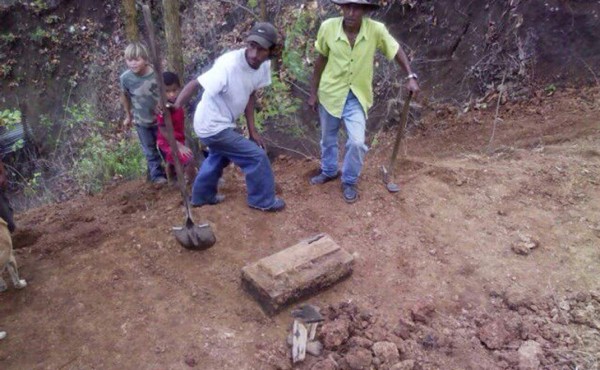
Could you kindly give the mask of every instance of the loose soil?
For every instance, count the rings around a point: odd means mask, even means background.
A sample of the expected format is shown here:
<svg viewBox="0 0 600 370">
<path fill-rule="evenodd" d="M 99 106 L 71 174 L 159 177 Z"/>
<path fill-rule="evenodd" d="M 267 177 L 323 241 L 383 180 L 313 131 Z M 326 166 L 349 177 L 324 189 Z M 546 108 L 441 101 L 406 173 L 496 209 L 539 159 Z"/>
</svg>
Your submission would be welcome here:
<svg viewBox="0 0 600 370">
<path fill-rule="evenodd" d="M 175 241 L 169 229 L 185 221 L 178 192 L 174 187 L 156 188 L 141 181 L 118 184 L 100 194 L 34 209 L 17 215 L 19 230 L 14 236 L 17 258 L 29 287 L 19 292 L 11 288 L 0 296 L 0 327 L 9 334 L 0 344 L 0 368 L 9 369 L 290 369 L 291 365 L 286 339 L 292 322 L 289 309 L 269 318 L 240 287 L 240 269 L 245 265 L 323 231 L 356 257 L 354 272 L 349 279 L 304 301 L 322 307 L 327 320 L 318 335 L 327 347 L 320 357 L 309 356 L 297 369 L 390 369 L 504 369 L 508 368 L 599 369 L 600 330 L 600 125 L 599 89 L 542 95 L 532 102 L 501 106 L 493 146 L 487 151 L 495 114 L 493 110 L 459 114 L 453 109 L 424 110 L 421 127 L 412 129 L 396 173 L 403 190 L 395 195 L 386 192 L 378 167 L 387 162 L 394 133 L 387 133 L 368 154 L 360 185 L 360 200 L 351 206 L 343 202 L 338 181 L 316 187 L 307 185 L 309 177 L 318 169 L 318 161 L 279 156 L 273 163 L 279 190 L 289 207 L 280 214 L 261 213 L 246 207 L 244 178 L 236 168 L 227 169 L 222 193 L 228 198 L 221 204 L 193 210 L 197 221 L 210 221 L 218 238 L 216 246 L 204 252 L 185 251 Z"/>
</svg>

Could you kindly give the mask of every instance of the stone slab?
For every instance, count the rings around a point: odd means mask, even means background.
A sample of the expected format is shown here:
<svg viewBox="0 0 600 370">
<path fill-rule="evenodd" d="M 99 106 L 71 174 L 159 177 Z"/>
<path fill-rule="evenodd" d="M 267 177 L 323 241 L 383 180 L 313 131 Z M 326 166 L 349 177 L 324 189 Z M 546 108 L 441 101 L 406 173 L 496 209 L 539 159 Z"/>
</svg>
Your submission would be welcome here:
<svg viewBox="0 0 600 370">
<path fill-rule="evenodd" d="M 352 273 L 353 263 L 353 257 L 334 242 L 328 234 L 320 234 L 302 241 L 290 247 L 242 268 L 242 285 L 261 305 L 268 314 L 274 314 L 286 305 L 326 288 L 347 277 Z"/>
</svg>

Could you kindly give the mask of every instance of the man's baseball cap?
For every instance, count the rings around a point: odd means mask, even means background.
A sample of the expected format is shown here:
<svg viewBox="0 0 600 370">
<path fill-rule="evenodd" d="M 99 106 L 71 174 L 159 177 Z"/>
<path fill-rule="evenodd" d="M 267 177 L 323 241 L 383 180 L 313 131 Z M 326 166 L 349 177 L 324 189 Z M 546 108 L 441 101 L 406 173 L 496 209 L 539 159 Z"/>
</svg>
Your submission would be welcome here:
<svg viewBox="0 0 600 370">
<path fill-rule="evenodd" d="M 342 5 L 353 4 L 362 5 L 372 10 L 379 8 L 379 1 L 377 0 L 331 0 L 334 4 L 338 5 Z"/>
<path fill-rule="evenodd" d="M 270 49 L 273 45 L 277 44 L 277 31 L 271 23 L 265 22 L 257 22 L 250 31 L 247 41 L 252 41 L 256 42 L 260 45 L 266 49 Z"/>
</svg>

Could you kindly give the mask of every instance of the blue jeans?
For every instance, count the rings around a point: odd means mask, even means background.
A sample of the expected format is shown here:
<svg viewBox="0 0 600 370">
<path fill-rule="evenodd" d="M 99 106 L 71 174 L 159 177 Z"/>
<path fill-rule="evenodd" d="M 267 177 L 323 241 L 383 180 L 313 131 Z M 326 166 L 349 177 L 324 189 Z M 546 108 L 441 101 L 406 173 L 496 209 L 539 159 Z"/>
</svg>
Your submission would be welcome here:
<svg viewBox="0 0 600 370">
<path fill-rule="evenodd" d="M 357 183 L 364 161 L 364 157 L 368 149 L 365 143 L 366 118 L 362 106 L 354 94 L 350 91 L 344 106 L 341 118 L 333 117 L 321 104 L 319 107 L 319 113 L 322 135 L 321 142 L 321 151 L 322 155 L 321 164 L 322 173 L 330 177 L 336 176 L 338 171 L 338 134 L 342 120 L 343 120 L 348 137 L 345 147 L 345 155 L 343 163 L 341 180 L 343 184 L 354 185 Z"/>
<path fill-rule="evenodd" d="M 161 177 L 165 178 L 165 173 L 162 164 L 162 158 L 157 147 L 157 142 L 156 144 L 157 136 L 158 126 L 147 127 L 136 125 L 135 126 L 142 149 L 147 161 L 148 174 L 151 181 L 154 181 Z"/>
<path fill-rule="evenodd" d="M 192 204 L 199 204 L 212 201 L 216 197 L 218 181 L 222 174 L 224 168 L 231 162 L 240 167 L 245 174 L 247 190 L 247 202 L 250 207 L 265 209 L 274 205 L 276 200 L 275 195 L 275 185 L 274 176 L 266 152 L 255 143 L 230 128 L 209 137 L 200 139 L 202 143 L 210 148 L 208 155 L 202 163 L 192 188 Z"/>
</svg>

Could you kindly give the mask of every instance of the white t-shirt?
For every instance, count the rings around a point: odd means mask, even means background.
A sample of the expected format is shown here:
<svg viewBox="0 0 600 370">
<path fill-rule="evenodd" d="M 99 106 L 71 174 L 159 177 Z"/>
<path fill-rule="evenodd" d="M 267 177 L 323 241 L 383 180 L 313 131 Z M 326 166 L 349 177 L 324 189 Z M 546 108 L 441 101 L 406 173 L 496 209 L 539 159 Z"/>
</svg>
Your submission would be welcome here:
<svg viewBox="0 0 600 370">
<path fill-rule="evenodd" d="M 256 70 L 249 66 L 245 58 L 245 49 L 239 49 L 224 54 L 216 60 L 212 68 L 197 78 L 204 90 L 202 98 L 198 104 L 194 116 L 194 130 L 199 138 L 210 137 L 225 129 L 235 127 L 237 119 L 244 111 L 252 92 L 271 84 L 270 60 L 266 61 Z"/>
</svg>

